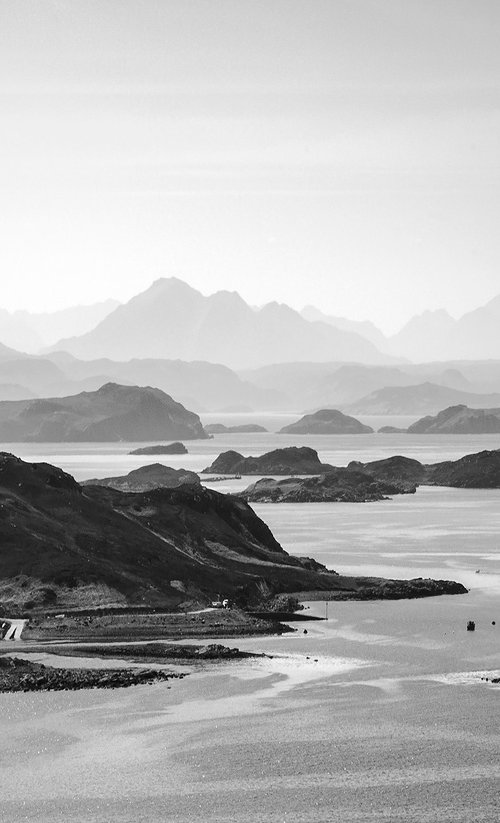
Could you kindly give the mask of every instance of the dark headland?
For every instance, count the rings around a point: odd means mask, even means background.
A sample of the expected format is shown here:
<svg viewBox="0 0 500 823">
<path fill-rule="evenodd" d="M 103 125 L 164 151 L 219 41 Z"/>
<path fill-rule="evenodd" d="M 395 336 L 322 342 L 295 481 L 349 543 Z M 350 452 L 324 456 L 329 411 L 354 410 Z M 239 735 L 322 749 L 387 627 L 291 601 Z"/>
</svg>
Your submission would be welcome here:
<svg viewBox="0 0 500 823">
<path fill-rule="evenodd" d="M 347 577 L 330 570 L 314 560 L 289 555 L 272 535 L 271 531 L 244 500 L 191 484 L 139 493 L 128 493 L 100 486 L 80 486 L 71 476 L 47 463 L 31 464 L 5 453 L 0 455 L 0 544 L 0 602 L 3 615 L 34 617 L 71 611 L 80 614 L 105 607 L 124 613 L 132 609 L 137 617 L 136 632 L 141 633 L 141 613 L 181 613 L 209 605 L 220 593 L 241 608 L 263 606 L 279 594 L 323 591 L 346 598 L 395 596 L 386 588 L 390 581 Z M 448 581 L 435 582 L 433 590 L 423 581 L 393 581 L 401 598 L 466 592 L 462 585 Z M 91 626 L 79 625 L 74 631 L 87 637 L 93 630 Z M 126 618 L 111 630 L 119 636 L 128 623 Z M 153 638 L 158 630 L 153 624 L 146 631 Z M 67 637 L 75 634 L 68 626 Z"/>
</svg>

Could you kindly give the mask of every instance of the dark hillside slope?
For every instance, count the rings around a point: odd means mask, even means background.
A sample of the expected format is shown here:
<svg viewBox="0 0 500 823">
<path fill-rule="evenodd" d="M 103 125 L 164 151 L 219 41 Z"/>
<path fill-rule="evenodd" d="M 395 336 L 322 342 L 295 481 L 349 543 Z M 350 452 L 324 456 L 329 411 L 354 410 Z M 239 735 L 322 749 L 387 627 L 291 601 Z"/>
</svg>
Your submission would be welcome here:
<svg viewBox="0 0 500 823">
<path fill-rule="evenodd" d="M 205 604 L 221 591 L 241 604 L 282 592 L 328 591 L 347 597 L 414 597 L 466 591 L 458 583 L 397 580 L 396 589 L 387 586 L 387 581 L 361 578 L 343 578 L 310 560 L 287 555 L 269 529 L 244 500 L 193 485 L 133 494 L 97 486 L 81 488 L 71 476 L 48 464 L 29 464 L 10 454 L 0 453 L 0 611 L 81 608 L 109 605 L 161 606 L 171 609 L 182 604 Z"/>
<path fill-rule="evenodd" d="M 298 559 L 286 554 L 263 521 L 242 501 L 196 486 L 157 490 L 142 494 L 129 494 L 95 486 L 82 489 L 71 476 L 48 464 L 30 464 L 5 453 L 0 456 L 0 600 L 24 608 L 57 605 L 62 607 L 117 603 L 174 605 L 187 600 L 202 602 L 221 590 L 233 596 L 240 592 L 250 594 L 262 578 L 277 591 L 331 587 L 333 575 L 308 572 Z"/>
</svg>

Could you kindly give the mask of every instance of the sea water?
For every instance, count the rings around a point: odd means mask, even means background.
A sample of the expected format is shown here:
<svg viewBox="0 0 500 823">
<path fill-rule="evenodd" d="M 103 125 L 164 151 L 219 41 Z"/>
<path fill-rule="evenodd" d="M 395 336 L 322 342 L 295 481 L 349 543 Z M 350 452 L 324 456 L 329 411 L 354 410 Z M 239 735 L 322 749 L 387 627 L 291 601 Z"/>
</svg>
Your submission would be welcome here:
<svg viewBox="0 0 500 823">
<path fill-rule="evenodd" d="M 329 619 L 295 624 L 297 631 L 282 637 L 246 638 L 234 643 L 244 650 L 265 652 L 268 657 L 201 668 L 183 680 L 115 691 L 0 695 L 0 815 L 4 821 L 52 823 L 136 823 L 144 821 L 266 821 L 433 821 L 498 821 L 500 772 L 499 687 L 484 679 L 500 674 L 500 491 L 422 488 L 415 494 L 369 504 L 288 504 L 255 506 L 284 548 L 293 553 L 312 555 L 332 569 L 353 574 L 456 579 L 471 589 L 467 595 L 389 602 L 308 603 L 306 613 Z M 398 453 L 431 462 L 499 446 L 496 436 L 435 437 L 402 435 L 302 438 L 267 434 L 218 436 L 212 440 L 188 442 L 189 455 L 151 458 L 170 465 L 201 469 L 228 447 L 252 455 L 285 445 L 312 445 L 324 461 L 343 466 L 352 459 L 369 460 Z M 127 454 L 134 444 L 24 446 L 8 449 L 27 458 L 51 461 L 80 478 L 123 473 L 148 461 Z M 227 483 L 237 490 L 252 479 Z M 466 622 L 474 619 L 477 631 L 466 632 Z"/>
</svg>

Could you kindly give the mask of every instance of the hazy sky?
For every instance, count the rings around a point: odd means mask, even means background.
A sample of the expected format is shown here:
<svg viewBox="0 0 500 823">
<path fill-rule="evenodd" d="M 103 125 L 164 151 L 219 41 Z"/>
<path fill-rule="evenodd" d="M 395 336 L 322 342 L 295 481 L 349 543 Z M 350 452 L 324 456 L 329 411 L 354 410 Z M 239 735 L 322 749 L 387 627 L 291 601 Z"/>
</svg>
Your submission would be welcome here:
<svg viewBox="0 0 500 823">
<path fill-rule="evenodd" d="M 276 299 L 300 308 L 310 302 L 331 313 L 378 322 L 386 331 L 398 328 L 412 313 L 443 306 L 456 316 L 500 293 L 500 2 L 492 0 L 149 0 L 0 0 L 0 262 L 3 286 L 0 304 L 7 308 L 50 309 L 107 298 L 127 299 L 161 276 L 177 275 L 206 293 L 222 288 L 236 290 L 254 305 Z"/>
</svg>

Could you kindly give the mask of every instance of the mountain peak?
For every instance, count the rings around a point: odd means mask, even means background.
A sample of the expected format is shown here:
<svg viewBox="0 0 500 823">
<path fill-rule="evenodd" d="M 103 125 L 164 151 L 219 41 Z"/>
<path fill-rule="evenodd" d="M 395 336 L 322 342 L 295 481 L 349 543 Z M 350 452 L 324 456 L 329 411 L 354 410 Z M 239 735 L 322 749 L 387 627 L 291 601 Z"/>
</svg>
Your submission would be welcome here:
<svg viewBox="0 0 500 823">
<path fill-rule="evenodd" d="M 161 277 L 154 280 L 150 286 L 141 293 L 143 294 L 154 291 L 163 291 L 172 290 L 188 292 L 199 292 L 183 280 L 175 276 L 169 277 Z"/>
<path fill-rule="evenodd" d="M 225 290 L 206 296 L 176 277 L 158 279 L 146 290 L 112 312 L 92 331 L 82 336 L 59 341 L 56 347 L 86 359 L 107 357 L 123 361 L 132 358 L 156 358 L 211 361 L 235 368 L 255 367 L 274 362 L 287 362 L 291 360 L 386 362 L 391 359 L 380 353 L 374 345 L 359 335 L 340 331 L 321 324 L 309 323 L 286 304 L 275 302 L 268 304 L 258 311 L 253 311 L 238 292 Z"/>
</svg>

